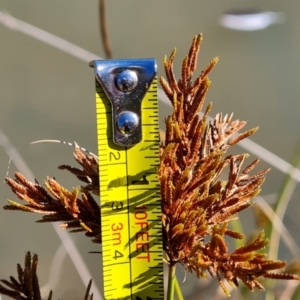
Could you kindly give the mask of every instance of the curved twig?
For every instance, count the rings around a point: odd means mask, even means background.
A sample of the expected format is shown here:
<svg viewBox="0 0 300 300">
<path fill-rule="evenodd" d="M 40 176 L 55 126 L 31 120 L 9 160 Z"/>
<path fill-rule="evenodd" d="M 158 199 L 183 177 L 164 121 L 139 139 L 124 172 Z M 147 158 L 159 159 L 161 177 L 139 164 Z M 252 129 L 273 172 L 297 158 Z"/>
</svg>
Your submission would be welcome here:
<svg viewBox="0 0 300 300">
<path fill-rule="evenodd" d="M 105 4 L 105 0 L 99 0 L 99 21 L 101 36 L 102 41 L 106 57 L 106 58 L 111 59 L 112 57 L 112 52 L 110 42 L 109 40 L 107 26 L 106 21 Z"/>
</svg>

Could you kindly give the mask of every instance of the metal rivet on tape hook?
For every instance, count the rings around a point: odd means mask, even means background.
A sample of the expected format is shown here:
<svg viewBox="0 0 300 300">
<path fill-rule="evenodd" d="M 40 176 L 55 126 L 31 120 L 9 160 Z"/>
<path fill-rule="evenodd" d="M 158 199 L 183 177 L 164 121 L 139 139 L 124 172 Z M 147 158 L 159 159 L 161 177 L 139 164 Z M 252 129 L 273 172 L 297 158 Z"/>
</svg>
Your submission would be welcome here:
<svg viewBox="0 0 300 300">
<path fill-rule="evenodd" d="M 115 144 L 122 146 L 131 146 L 138 143 L 142 140 L 142 122 L 141 103 L 152 81 L 156 74 L 156 63 L 155 59 L 124 59 L 120 60 L 100 60 L 92 61 L 89 65 L 95 69 L 95 76 L 103 89 L 112 106 L 113 140 Z"/>
</svg>

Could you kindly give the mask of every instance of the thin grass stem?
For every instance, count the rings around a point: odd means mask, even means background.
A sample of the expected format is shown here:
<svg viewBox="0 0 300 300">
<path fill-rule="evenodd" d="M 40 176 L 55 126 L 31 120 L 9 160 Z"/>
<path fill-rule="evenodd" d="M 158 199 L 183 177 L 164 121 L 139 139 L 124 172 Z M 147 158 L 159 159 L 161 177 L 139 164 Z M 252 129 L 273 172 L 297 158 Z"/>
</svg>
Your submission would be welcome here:
<svg viewBox="0 0 300 300">
<path fill-rule="evenodd" d="M 294 154 L 291 163 L 292 168 L 285 178 L 277 199 L 275 210 L 276 215 L 283 221 L 287 206 L 290 200 L 295 188 L 297 184 L 293 177 L 293 173 L 300 163 L 300 140 L 299 140 L 294 151 Z M 278 255 L 280 237 L 281 229 L 278 233 L 272 226 L 271 229 L 270 241 L 269 252 L 269 259 L 277 259 Z"/>
<path fill-rule="evenodd" d="M 177 278 L 175 274 L 174 282 L 175 290 L 176 295 L 178 300 L 184 300 L 182 292 Z"/>
<path fill-rule="evenodd" d="M 167 296 L 166 300 L 174 300 L 175 280 L 176 278 L 175 272 L 176 270 L 176 265 L 171 265 L 169 266 L 168 283 Z"/>
</svg>

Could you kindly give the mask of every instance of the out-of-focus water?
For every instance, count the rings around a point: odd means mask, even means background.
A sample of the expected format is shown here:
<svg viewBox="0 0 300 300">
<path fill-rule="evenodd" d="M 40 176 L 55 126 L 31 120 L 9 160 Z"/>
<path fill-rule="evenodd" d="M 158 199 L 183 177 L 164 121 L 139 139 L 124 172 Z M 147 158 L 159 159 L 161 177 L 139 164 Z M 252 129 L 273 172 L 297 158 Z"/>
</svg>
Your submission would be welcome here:
<svg viewBox="0 0 300 300">
<path fill-rule="evenodd" d="M 179 76 L 181 62 L 195 34 L 202 32 L 204 36 L 198 67 L 202 68 L 215 56 L 220 56 L 220 62 L 211 75 L 213 83 L 206 100 L 214 102 L 212 116 L 221 111 L 225 113 L 234 112 L 236 118 L 248 120 L 248 128 L 260 125 L 260 130 L 252 139 L 289 162 L 300 133 L 300 87 L 299 83 L 300 67 L 299 11 L 300 3 L 295 0 L 287 1 L 215 1 L 146 1 L 130 0 L 124 1 L 107 1 L 107 20 L 114 58 L 154 57 L 158 60 L 159 76 L 163 73 L 162 62 L 165 54 L 170 54 L 173 48 L 177 47 L 176 71 Z M 0 25 L 0 128 L 16 147 L 38 139 L 58 139 L 76 142 L 96 153 L 96 136 L 93 70 L 86 63 L 28 36 Z M 104 56 L 100 39 L 98 24 L 98 5 L 96 0 L 85 1 L 75 0 L 58 1 L 20 0 L 1 0 L 0 11 L 9 13 L 13 16 L 76 44 L 97 55 Z M 50 225 L 34 224 L 35 216 L 22 213 L 0 211 L 1 244 L 0 277 L 5 279 L 9 275 L 14 275 L 16 262 L 22 262 L 26 250 L 30 250 L 40 255 L 39 270 L 41 285 L 48 281 L 48 270 L 60 242 Z M 54 176 L 69 188 L 77 185 L 72 176 L 56 169 L 59 164 L 73 163 L 71 148 L 55 144 L 41 144 L 23 148 L 21 154 L 40 183 L 47 175 Z M 232 31 L 221 27 L 218 22 L 224 11 L 239 8 L 251 8 L 286 13 L 286 23 L 272 25 L 264 30 L 255 32 Z M 58 275 L 60 279 L 53 287 L 55 299 L 83 299 L 84 288 L 71 262 L 66 258 Z M 101 257 L 87 251 L 97 251 L 98 247 L 82 235 L 76 233 L 73 237 L 89 267 L 95 281 L 101 290 Z M 297 187 L 290 203 L 285 221 L 299 246 L 300 238 L 296 235 L 299 224 L 299 187 Z M 264 184 L 262 194 L 277 194 L 284 174 L 273 169 Z M 0 151 L 0 175 L 5 176 L 8 158 L 4 151 Z M 6 199 L 16 198 L 4 183 L 1 189 L 2 204 L 6 204 Z M 169 106 L 160 104 L 161 120 L 171 111 Z M 282 248 L 281 259 L 291 259 L 289 252 Z M 251 225 L 251 213 L 244 215 Z M 261 169 L 270 166 L 262 161 Z M 196 299 L 189 295 L 187 299 Z M 98 259 L 99 265 L 94 263 Z"/>
</svg>

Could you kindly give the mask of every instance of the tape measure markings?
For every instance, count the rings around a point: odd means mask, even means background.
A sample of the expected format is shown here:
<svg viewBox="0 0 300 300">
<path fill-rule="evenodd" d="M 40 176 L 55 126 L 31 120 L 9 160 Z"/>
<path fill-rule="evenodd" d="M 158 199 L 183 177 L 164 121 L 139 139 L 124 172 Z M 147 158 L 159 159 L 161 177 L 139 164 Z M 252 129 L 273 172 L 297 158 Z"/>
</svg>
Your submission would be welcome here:
<svg viewBox="0 0 300 300">
<path fill-rule="evenodd" d="M 101 86 L 96 81 L 97 125 L 97 131 L 99 155 L 99 172 L 103 242 L 102 246 L 104 289 L 105 299 L 132 299 L 137 300 L 164 299 L 163 286 L 163 266 L 161 224 L 161 213 L 160 192 L 155 170 L 158 166 L 159 144 L 158 108 L 157 97 L 157 79 L 154 79 L 147 91 L 141 106 L 142 134 L 142 141 L 131 148 L 114 145 L 112 139 L 113 133 L 111 125 L 111 118 L 116 118 L 112 112 L 112 106 Z M 141 283 L 140 276 L 144 276 Z"/>
</svg>

